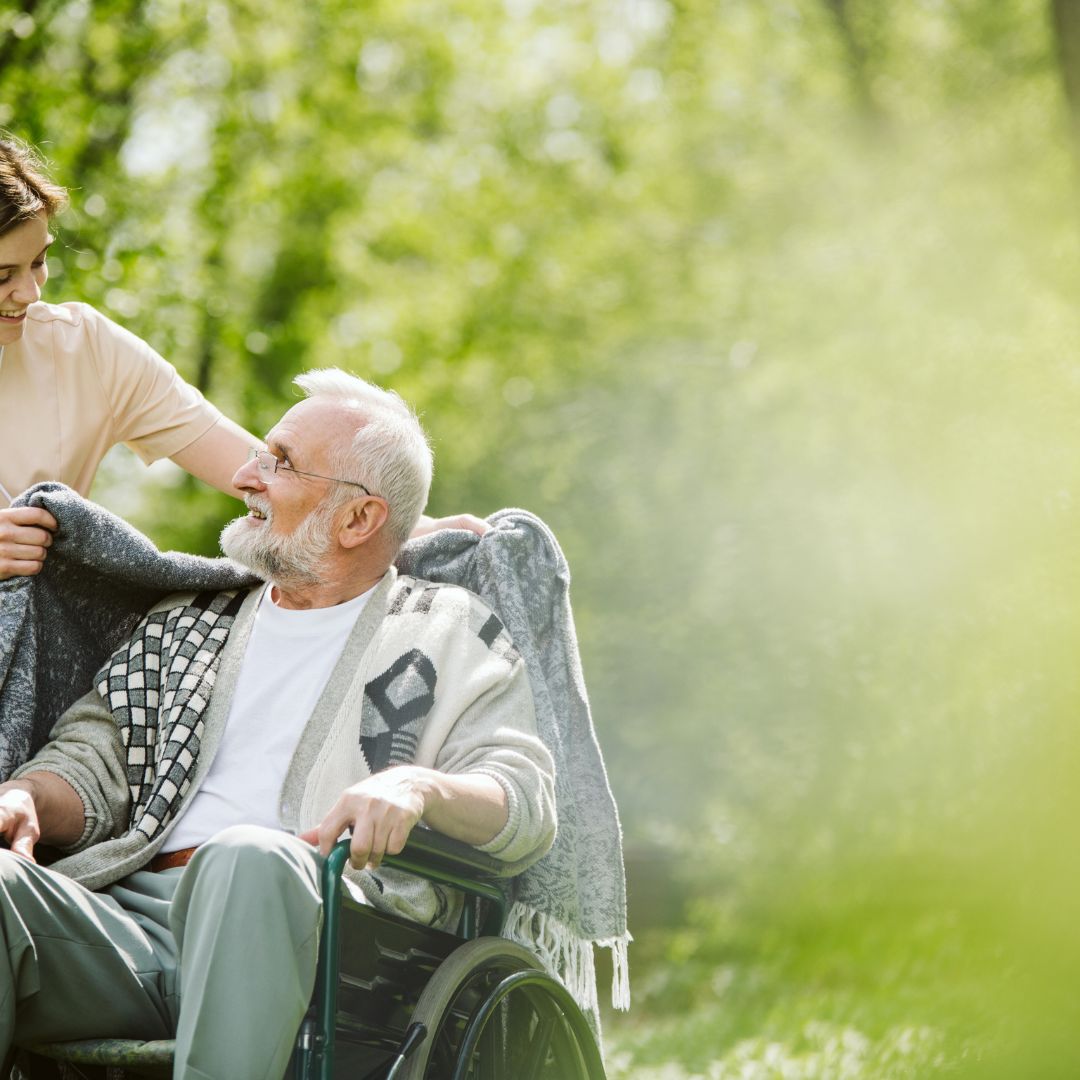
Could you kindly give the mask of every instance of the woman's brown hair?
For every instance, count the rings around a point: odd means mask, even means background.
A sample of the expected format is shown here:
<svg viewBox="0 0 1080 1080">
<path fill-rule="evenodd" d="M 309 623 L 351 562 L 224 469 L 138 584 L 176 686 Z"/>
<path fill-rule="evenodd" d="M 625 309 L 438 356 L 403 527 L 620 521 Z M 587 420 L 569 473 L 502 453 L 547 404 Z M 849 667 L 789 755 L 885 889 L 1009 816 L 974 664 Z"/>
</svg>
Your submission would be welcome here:
<svg viewBox="0 0 1080 1080">
<path fill-rule="evenodd" d="M 39 157 L 30 147 L 5 134 L 0 140 L 0 236 L 43 211 L 50 217 L 62 210 L 67 202 L 67 195 L 64 189 L 50 180 Z"/>
</svg>

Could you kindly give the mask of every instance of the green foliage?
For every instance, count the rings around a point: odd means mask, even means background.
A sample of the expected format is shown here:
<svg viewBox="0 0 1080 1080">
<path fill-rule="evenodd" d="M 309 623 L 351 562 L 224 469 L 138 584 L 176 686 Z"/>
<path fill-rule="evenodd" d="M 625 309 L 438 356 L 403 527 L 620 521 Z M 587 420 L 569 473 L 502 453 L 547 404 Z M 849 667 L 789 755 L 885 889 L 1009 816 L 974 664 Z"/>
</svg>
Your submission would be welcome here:
<svg viewBox="0 0 1080 1080">
<path fill-rule="evenodd" d="M 1075 180 L 1050 24 L 1042 8 L 1022 1 L 884 4 L 862 0 L 596 0 L 281 5 L 277 0 L 38 2 L 0 13 L 0 120 L 44 149 L 72 193 L 48 295 L 93 302 L 148 339 L 231 415 L 258 432 L 291 400 L 290 378 L 308 366 L 340 364 L 395 387 L 422 409 L 438 448 L 434 514 L 523 504 L 552 523 L 571 560 L 579 632 L 594 709 L 638 875 L 648 878 L 658 848 L 688 857 L 677 887 L 698 899 L 684 925 L 643 930 L 634 969 L 638 1004 L 630 1024 L 610 1021 L 614 1076 L 926 1076 L 939 1067 L 985 1075 L 1067 1075 L 1080 1053 L 1055 994 L 1080 960 L 1069 858 L 1075 797 L 1078 612 L 1080 251 Z M 112 460 L 97 492 L 167 545 L 212 552 L 228 501 L 167 473 L 142 486 L 130 459 Z"/>
</svg>

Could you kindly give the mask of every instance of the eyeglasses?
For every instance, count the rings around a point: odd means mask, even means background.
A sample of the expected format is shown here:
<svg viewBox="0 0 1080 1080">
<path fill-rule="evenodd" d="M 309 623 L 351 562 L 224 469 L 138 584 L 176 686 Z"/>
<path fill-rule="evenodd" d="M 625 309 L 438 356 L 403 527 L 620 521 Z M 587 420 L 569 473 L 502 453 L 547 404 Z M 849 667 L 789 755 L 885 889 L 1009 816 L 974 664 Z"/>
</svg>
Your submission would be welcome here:
<svg viewBox="0 0 1080 1080">
<path fill-rule="evenodd" d="M 308 477 L 317 478 L 358 487 L 368 495 L 374 497 L 373 493 L 362 484 L 356 482 L 298 470 L 285 464 L 272 453 L 264 450 L 250 449 L 248 461 L 255 460 L 263 483 L 270 484 L 278 472 L 289 472 Z"/>
</svg>

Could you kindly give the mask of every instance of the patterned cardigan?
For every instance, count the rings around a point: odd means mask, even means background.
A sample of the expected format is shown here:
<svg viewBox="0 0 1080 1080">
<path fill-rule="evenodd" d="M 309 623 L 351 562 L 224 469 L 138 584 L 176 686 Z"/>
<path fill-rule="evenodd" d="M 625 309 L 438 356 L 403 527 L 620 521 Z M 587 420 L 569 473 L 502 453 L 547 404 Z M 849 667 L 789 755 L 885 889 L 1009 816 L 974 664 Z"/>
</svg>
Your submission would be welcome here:
<svg viewBox="0 0 1080 1080">
<path fill-rule="evenodd" d="M 284 827 L 300 832 L 318 823 L 346 786 L 379 769 L 408 761 L 450 773 L 478 773 L 493 777 L 506 792 L 510 814 L 504 829 L 481 849 L 522 869 L 550 848 L 555 832 L 552 756 L 536 736 L 532 699 L 524 665 L 501 623 L 477 597 L 463 589 L 400 575 L 391 567 L 366 604 L 298 744 L 282 789 L 280 811 Z M 261 590 L 170 597 L 155 608 L 99 672 L 98 688 L 73 705 L 56 724 L 50 742 L 14 775 L 46 770 L 61 776 L 80 794 L 87 814 L 83 834 L 54 868 L 91 888 L 100 888 L 145 865 L 166 844 L 172 825 L 193 797 L 212 762 L 227 716 Z M 441 928 L 452 923 L 457 907 L 442 888 L 382 868 L 377 874 L 349 870 L 349 881 L 374 905 Z"/>
</svg>

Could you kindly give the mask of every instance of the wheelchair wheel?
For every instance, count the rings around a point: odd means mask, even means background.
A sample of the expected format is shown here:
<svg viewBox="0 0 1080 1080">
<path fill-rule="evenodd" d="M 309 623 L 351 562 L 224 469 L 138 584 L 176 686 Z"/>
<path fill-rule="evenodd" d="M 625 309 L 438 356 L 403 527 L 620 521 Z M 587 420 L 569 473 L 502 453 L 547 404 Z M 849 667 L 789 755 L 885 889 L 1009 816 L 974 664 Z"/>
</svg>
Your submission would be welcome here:
<svg viewBox="0 0 1080 1080">
<path fill-rule="evenodd" d="M 456 949 L 433 975 L 418 1002 L 411 1021 L 426 1025 L 429 1036 L 409 1059 L 402 1080 L 603 1080 L 604 1073 L 600 1054 L 587 1020 L 563 986 L 544 971 L 536 958 L 524 948 L 500 938 L 479 938 Z"/>
</svg>

